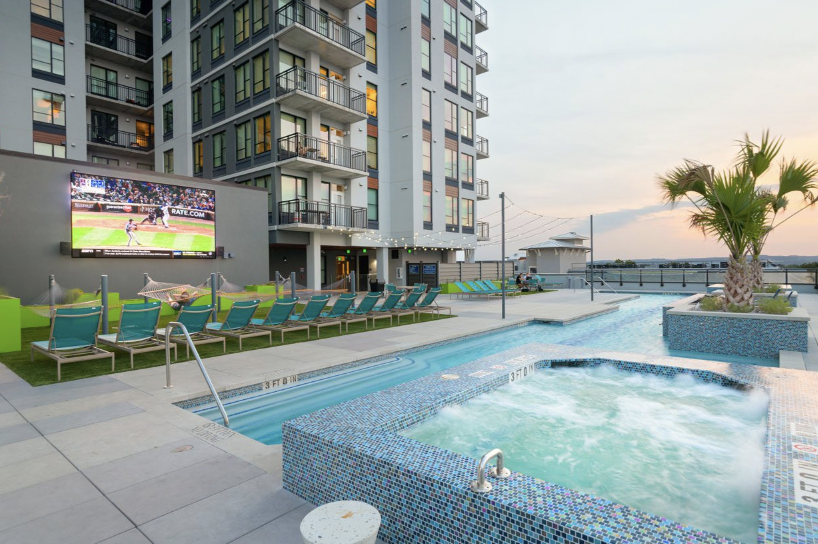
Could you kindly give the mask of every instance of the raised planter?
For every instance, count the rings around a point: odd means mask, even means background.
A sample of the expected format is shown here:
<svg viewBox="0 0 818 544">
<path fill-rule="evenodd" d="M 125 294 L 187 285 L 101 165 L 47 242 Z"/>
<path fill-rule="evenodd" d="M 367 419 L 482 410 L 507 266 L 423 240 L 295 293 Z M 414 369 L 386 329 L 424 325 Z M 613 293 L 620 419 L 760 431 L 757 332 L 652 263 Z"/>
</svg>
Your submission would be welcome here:
<svg viewBox="0 0 818 544">
<path fill-rule="evenodd" d="M 0 327 L 0 353 L 13 352 L 21 350 L 21 323 L 20 300 L 12 297 L 0 296 L 0 323 L 3 323 Z"/>
</svg>

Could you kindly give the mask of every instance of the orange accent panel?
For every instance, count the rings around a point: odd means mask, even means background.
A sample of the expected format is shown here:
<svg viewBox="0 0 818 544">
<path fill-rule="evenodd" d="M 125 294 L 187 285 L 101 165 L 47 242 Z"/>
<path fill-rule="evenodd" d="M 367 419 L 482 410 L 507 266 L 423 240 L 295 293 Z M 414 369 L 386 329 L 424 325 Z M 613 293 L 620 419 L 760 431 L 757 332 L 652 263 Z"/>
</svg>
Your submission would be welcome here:
<svg viewBox="0 0 818 544">
<path fill-rule="evenodd" d="M 458 197 L 459 195 L 459 189 L 460 188 L 447 185 L 446 188 L 446 196 L 451 196 Z"/>
<path fill-rule="evenodd" d="M 432 182 L 427 180 L 424 180 L 423 183 L 423 190 L 427 192 L 431 192 L 432 190 Z"/>
<path fill-rule="evenodd" d="M 424 24 L 422 24 L 421 29 L 421 34 L 422 38 L 428 40 L 426 41 L 431 41 L 431 31 L 430 27 Z"/>
<path fill-rule="evenodd" d="M 444 44 L 444 52 L 455 58 L 458 58 L 458 46 L 452 43 L 445 39 Z"/>
<path fill-rule="evenodd" d="M 367 135 L 370 136 L 377 137 L 378 135 L 378 129 L 377 125 L 367 124 Z"/>
<path fill-rule="evenodd" d="M 431 142 L 432 140 L 432 136 L 431 131 L 427 129 L 423 129 L 423 141 L 427 141 Z"/>
<path fill-rule="evenodd" d="M 56 30 L 36 23 L 31 23 L 31 37 L 37 38 L 57 44 L 63 45 L 63 41 L 59 40 L 64 37 L 64 32 L 60 30 Z"/>
<path fill-rule="evenodd" d="M 367 187 L 373 189 L 378 189 L 379 187 L 379 181 L 377 178 L 369 177 L 367 179 Z"/>
<path fill-rule="evenodd" d="M 451 150 L 458 151 L 459 147 L 458 146 L 458 141 L 447 137 L 446 139 L 445 137 L 445 148 Z"/>
<path fill-rule="evenodd" d="M 33 141 L 35 142 L 62 145 L 66 139 L 66 135 L 54 134 L 34 130 L 33 135 Z"/>
<path fill-rule="evenodd" d="M 377 19 L 371 16 L 372 15 L 367 15 L 366 18 L 366 30 L 368 30 L 377 33 Z"/>
</svg>

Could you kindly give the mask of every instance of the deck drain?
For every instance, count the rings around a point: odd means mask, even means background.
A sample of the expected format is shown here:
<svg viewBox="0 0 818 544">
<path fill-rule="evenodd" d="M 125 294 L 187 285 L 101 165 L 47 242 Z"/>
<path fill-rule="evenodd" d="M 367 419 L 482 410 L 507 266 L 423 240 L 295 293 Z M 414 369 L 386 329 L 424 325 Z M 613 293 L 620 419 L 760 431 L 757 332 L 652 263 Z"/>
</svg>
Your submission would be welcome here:
<svg viewBox="0 0 818 544">
<path fill-rule="evenodd" d="M 441 374 L 441 379 L 446 380 L 455 380 L 460 378 L 460 376 L 456 374 L 443 374 L 442 376 Z"/>
<path fill-rule="evenodd" d="M 194 448 L 193 447 L 192 445 L 184 445 L 176 448 L 171 451 L 173 453 L 180 453 L 188 451 Z"/>
</svg>

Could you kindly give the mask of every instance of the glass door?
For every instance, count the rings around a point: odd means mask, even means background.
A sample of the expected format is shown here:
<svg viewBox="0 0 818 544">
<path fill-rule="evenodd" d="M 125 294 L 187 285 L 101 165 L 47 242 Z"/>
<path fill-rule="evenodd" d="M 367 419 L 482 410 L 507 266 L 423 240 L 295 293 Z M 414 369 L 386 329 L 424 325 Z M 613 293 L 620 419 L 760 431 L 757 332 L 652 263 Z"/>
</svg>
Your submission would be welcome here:
<svg viewBox="0 0 818 544">
<path fill-rule="evenodd" d="M 91 140 L 96 142 L 107 143 L 113 145 L 118 145 L 118 116 L 103 112 L 91 111 Z"/>
<path fill-rule="evenodd" d="M 142 121 L 136 121 L 136 146 L 142 148 L 150 148 L 152 145 L 154 134 L 154 127 L 153 123 Z"/>
<path fill-rule="evenodd" d="M 136 91 L 135 100 L 138 105 L 145 107 L 150 105 L 153 92 L 153 85 L 151 81 L 145 80 L 137 77 L 135 80 Z"/>
<path fill-rule="evenodd" d="M 116 50 L 117 48 L 117 24 L 91 15 L 89 20 L 90 24 L 90 41 L 92 43 Z"/>
<path fill-rule="evenodd" d="M 91 83 L 91 93 L 107 97 L 115 100 L 118 99 L 117 85 L 118 81 L 118 75 L 116 71 L 93 65 L 90 66 Z"/>
</svg>

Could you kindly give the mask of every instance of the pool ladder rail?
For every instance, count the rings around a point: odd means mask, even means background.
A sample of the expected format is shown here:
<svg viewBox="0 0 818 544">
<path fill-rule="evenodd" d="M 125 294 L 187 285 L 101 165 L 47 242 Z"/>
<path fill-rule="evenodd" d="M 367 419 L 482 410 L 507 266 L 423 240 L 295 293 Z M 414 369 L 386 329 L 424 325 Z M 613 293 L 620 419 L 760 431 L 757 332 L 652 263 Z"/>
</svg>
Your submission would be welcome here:
<svg viewBox="0 0 818 544">
<path fill-rule="evenodd" d="M 486 467 L 489 461 L 496 457 L 497 461 L 496 466 L 489 469 L 489 475 L 494 478 L 505 479 L 509 477 L 511 473 L 508 469 L 504 467 L 504 455 L 501 449 L 495 448 L 488 452 L 480 459 L 477 469 L 477 480 L 470 482 L 470 488 L 473 492 L 480 493 L 486 493 L 492 490 L 492 485 L 487 481 L 485 476 L 486 472 Z"/>
<path fill-rule="evenodd" d="M 193 342 L 184 324 L 177 322 L 169 322 L 165 330 L 166 371 L 166 384 L 165 389 L 172 388 L 171 375 L 170 344 L 171 334 L 174 329 L 180 329 L 184 336 L 187 344 L 196 360 L 204 378 L 223 418 L 224 426 L 229 428 L 229 419 L 222 402 L 217 393 Z"/>
</svg>

